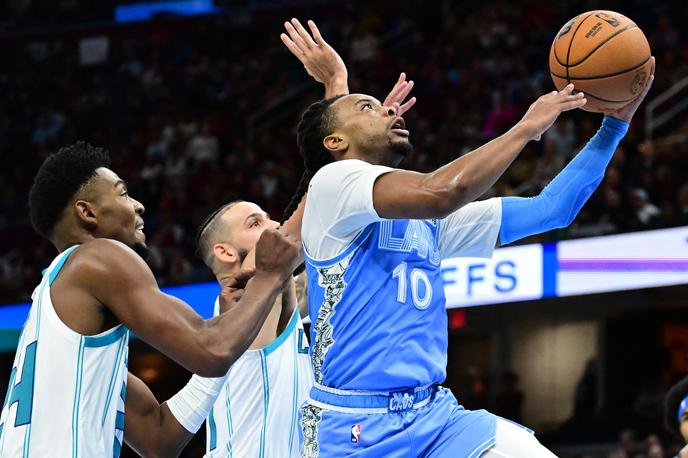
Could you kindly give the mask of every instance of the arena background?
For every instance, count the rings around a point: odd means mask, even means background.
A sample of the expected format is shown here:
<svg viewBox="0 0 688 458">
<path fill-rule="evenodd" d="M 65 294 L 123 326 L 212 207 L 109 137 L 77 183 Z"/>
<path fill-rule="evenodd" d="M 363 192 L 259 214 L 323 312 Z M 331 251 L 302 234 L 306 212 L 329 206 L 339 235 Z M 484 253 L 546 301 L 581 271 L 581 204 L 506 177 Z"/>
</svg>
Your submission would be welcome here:
<svg viewBox="0 0 688 458">
<path fill-rule="evenodd" d="M 490 267 L 457 266 L 467 290 L 455 293 L 475 307 L 451 309 L 448 385 L 467 408 L 486 408 L 537 430 L 539 439 L 563 457 L 670 457 L 679 443 L 661 427 L 662 398 L 671 384 L 688 372 L 688 175 L 688 36 L 688 9 L 683 1 L 422 1 L 418 0 L 314 1 L 195 1 L 195 12 L 184 2 L 152 2 L 136 7 L 115 1 L 15 0 L 0 4 L 0 304 L 26 303 L 44 268 L 56 254 L 53 247 L 34 233 L 28 222 L 26 201 L 33 174 L 48 153 L 79 138 L 110 149 L 116 171 L 128 181 L 131 194 L 146 205 L 146 234 L 153 252 L 149 263 L 162 286 L 211 282 L 211 274 L 194 255 L 193 235 L 202 218 L 218 205 L 239 198 L 255 201 L 278 218 L 295 189 L 302 170 L 293 130 L 300 111 L 324 94 L 279 40 L 283 21 L 290 18 L 313 19 L 348 65 L 351 89 L 383 98 L 402 70 L 416 82 L 417 105 L 405 116 L 417 153 L 402 166 L 421 171 L 432 170 L 509 129 L 538 95 L 553 88 L 546 66 L 550 43 L 561 26 L 574 15 L 592 9 L 614 9 L 632 18 L 645 31 L 657 60 L 656 83 L 608 169 L 605 179 L 571 227 L 526 240 L 522 244 L 544 244 L 505 253 L 524 265 L 518 275 L 541 285 L 534 294 L 500 296 L 486 289 L 475 299 L 470 286 L 485 287 Z M 488 195 L 530 195 L 538 192 L 596 130 L 602 116 L 580 112 L 564 114 L 540 143 L 531 143 Z M 680 228 L 624 238 L 592 239 L 592 246 L 620 246 L 619 251 L 660 253 L 671 259 L 676 278 L 664 282 L 664 270 L 645 275 L 643 264 L 614 288 L 606 280 L 594 287 L 578 277 L 559 277 L 557 288 L 571 280 L 573 291 L 548 288 L 548 278 L 564 274 L 566 240 L 663 229 Z M 190 374 L 138 340 L 130 349 L 130 370 L 147 382 L 162 402 L 184 385 Z M 1 306 L 0 398 L 4 398 L 18 331 L 8 319 L 11 306 Z M 205 436 L 201 431 L 182 456 L 202 456 Z M 534 247 L 539 251 L 534 274 L 525 252 Z M 644 110 L 666 90 L 670 94 L 649 113 Z M 554 248 L 560 257 L 555 268 L 546 260 Z"/>
</svg>

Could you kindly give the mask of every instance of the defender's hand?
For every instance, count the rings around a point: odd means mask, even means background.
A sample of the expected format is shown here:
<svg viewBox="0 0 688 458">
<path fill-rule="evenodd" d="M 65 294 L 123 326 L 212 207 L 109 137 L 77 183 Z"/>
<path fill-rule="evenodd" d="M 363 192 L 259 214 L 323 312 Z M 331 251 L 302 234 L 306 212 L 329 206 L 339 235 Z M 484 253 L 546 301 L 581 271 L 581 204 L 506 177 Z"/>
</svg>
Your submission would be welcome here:
<svg viewBox="0 0 688 458">
<path fill-rule="evenodd" d="M 654 80 L 655 66 L 655 59 L 653 55 L 652 60 L 652 66 L 650 74 L 641 93 L 636 98 L 620 109 L 614 110 L 606 110 L 602 112 L 607 116 L 610 116 L 623 121 L 630 123 L 636 111 L 649 91 Z"/>
<path fill-rule="evenodd" d="M 322 84 L 331 85 L 338 81 L 346 82 L 348 77 L 347 69 L 342 59 L 338 54 L 322 37 L 317 27 L 313 21 L 309 20 L 307 24 L 311 30 L 312 36 L 306 30 L 297 19 L 293 18 L 290 22 L 283 23 L 288 34 L 282 33 L 280 37 L 285 46 L 300 60 L 309 75 Z"/>
<path fill-rule="evenodd" d="M 398 80 L 392 90 L 385 99 L 383 103 L 384 106 L 394 106 L 397 110 L 397 115 L 401 116 L 411 108 L 416 102 L 416 97 L 413 97 L 404 103 L 404 101 L 413 88 L 414 84 L 412 80 L 406 82 L 406 75 L 403 71 L 400 75 Z"/>
<path fill-rule="evenodd" d="M 220 312 L 222 313 L 229 309 L 239 301 L 243 295 L 247 284 L 254 275 L 256 270 L 252 268 L 242 269 L 241 271 L 234 275 L 221 281 L 221 289 L 219 299 Z"/>
<path fill-rule="evenodd" d="M 286 279 L 290 277 L 297 266 L 303 262 L 302 248 L 301 242 L 280 228 L 276 230 L 272 229 L 266 229 L 262 234 L 256 246 L 255 262 L 256 264 L 256 274 L 262 273 L 269 275 L 277 275 Z"/>
<path fill-rule="evenodd" d="M 554 91 L 538 98 L 529 108 L 525 115 L 518 124 L 525 128 L 529 138 L 539 141 L 543 133 L 549 129 L 562 112 L 582 107 L 587 101 L 582 93 L 573 94 L 574 84 L 569 84 L 561 92 Z"/>
</svg>

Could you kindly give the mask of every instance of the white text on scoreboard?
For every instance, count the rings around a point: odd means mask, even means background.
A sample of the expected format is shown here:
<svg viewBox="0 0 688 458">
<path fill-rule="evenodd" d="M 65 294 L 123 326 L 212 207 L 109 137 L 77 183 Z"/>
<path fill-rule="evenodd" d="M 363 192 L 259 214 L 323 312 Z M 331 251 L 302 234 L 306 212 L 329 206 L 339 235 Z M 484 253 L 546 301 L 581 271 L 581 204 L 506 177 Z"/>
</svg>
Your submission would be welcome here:
<svg viewBox="0 0 688 458">
<path fill-rule="evenodd" d="M 442 273 L 447 301 L 447 307 L 461 307 L 474 305 L 535 299 L 541 298 L 543 291 L 543 264 L 542 260 L 543 252 L 541 245 L 526 245 L 496 250 L 492 258 L 488 259 L 478 258 L 455 258 L 447 259 L 442 262 Z"/>
</svg>

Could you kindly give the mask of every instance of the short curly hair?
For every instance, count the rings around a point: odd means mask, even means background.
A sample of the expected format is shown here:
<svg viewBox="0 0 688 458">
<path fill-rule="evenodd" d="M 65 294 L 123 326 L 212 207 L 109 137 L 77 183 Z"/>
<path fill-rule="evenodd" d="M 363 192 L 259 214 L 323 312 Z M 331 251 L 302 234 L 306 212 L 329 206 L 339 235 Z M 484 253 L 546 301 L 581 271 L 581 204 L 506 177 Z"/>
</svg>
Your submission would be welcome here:
<svg viewBox="0 0 688 458">
<path fill-rule="evenodd" d="M 680 430 L 678 418 L 677 416 L 680 403 L 688 394 L 688 376 L 682 379 L 673 386 L 666 395 L 664 405 L 664 424 L 667 429 L 668 430 L 675 434 L 680 435 Z"/>
<path fill-rule="evenodd" d="M 68 203 L 78 191 L 94 177 L 98 168 L 110 166 L 110 158 L 107 149 L 95 147 L 84 141 L 79 141 L 71 145 L 60 148 L 57 152 L 48 156 L 38 170 L 29 193 L 29 213 L 31 224 L 38 233 L 48 238 L 52 236 L 55 227 Z"/>
</svg>

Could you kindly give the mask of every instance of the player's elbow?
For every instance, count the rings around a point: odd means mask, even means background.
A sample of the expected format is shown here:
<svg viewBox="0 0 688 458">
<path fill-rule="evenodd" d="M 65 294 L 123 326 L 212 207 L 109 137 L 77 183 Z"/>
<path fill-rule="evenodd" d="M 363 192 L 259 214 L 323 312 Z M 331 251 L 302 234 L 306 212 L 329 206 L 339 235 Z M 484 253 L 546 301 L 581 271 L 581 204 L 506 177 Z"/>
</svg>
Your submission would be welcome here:
<svg viewBox="0 0 688 458">
<path fill-rule="evenodd" d="M 193 372 L 198 375 L 202 377 L 213 378 L 221 377 L 225 375 L 231 366 L 231 365 L 224 360 L 220 358 L 207 358 L 206 362 L 202 365 L 199 365 Z"/>
<path fill-rule="evenodd" d="M 195 373 L 200 376 L 215 378 L 224 376 L 228 371 L 237 358 L 234 353 L 227 348 L 211 348 L 207 353 L 203 367 L 199 367 Z"/>
<path fill-rule="evenodd" d="M 457 179 L 450 183 L 445 184 L 441 186 L 432 186 L 427 189 L 429 196 L 427 208 L 431 218 L 443 218 L 451 214 L 467 203 L 468 190 L 465 184 L 462 180 Z"/>
<path fill-rule="evenodd" d="M 198 358 L 195 358 L 190 369 L 194 373 L 203 377 L 212 377 L 212 378 L 224 376 L 236 359 L 235 352 L 227 344 L 226 339 L 214 338 L 209 335 L 201 337 L 199 344 L 201 350 Z"/>
</svg>

